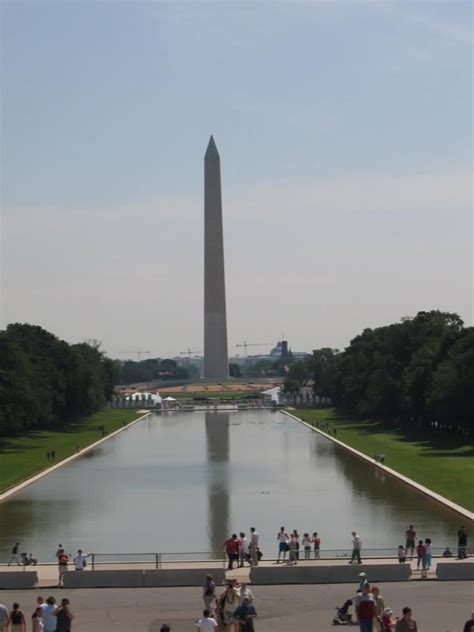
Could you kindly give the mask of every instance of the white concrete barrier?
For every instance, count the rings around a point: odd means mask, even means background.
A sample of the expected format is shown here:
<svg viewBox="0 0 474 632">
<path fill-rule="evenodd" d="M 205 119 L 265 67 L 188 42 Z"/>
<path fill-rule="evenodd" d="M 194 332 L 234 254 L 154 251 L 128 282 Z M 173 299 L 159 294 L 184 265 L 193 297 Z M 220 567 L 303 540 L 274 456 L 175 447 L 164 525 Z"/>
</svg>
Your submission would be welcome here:
<svg viewBox="0 0 474 632">
<path fill-rule="evenodd" d="M 279 565 L 274 567 L 252 567 L 250 571 L 250 581 L 252 585 L 305 584 L 313 584 L 328 583 L 331 570 L 331 566 L 287 566 Z"/>
<path fill-rule="evenodd" d="M 204 585 L 207 574 L 211 574 L 217 586 L 221 586 L 225 578 L 225 570 L 213 568 L 209 569 L 170 569 L 148 570 L 144 570 L 144 587 L 163 587 L 196 586 L 200 587 Z"/>
<path fill-rule="evenodd" d="M 0 572 L 0 589 L 28 589 L 35 588 L 38 582 L 38 575 L 36 571 L 33 572 L 29 571 L 13 571 L 9 572 Z"/>
<path fill-rule="evenodd" d="M 144 583 L 143 574 L 144 570 L 100 570 L 86 571 L 69 571 L 64 574 L 64 587 L 71 588 L 125 587 L 129 588 L 143 587 Z"/>
<path fill-rule="evenodd" d="M 467 562 L 460 561 L 456 562 L 438 562 L 436 572 L 437 580 L 457 581 L 462 580 L 474 580 L 474 562 Z"/>
</svg>

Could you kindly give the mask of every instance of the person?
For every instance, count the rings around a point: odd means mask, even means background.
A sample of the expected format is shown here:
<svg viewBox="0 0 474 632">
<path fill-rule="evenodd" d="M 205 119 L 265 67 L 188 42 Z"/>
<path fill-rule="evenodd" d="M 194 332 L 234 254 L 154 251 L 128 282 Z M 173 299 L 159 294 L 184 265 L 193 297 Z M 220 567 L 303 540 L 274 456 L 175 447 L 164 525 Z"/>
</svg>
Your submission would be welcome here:
<svg viewBox="0 0 474 632">
<path fill-rule="evenodd" d="M 250 545 L 249 549 L 250 549 L 251 562 L 253 566 L 258 566 L 259 559 L 257 553 L 259 546 L 259 535 L 254 526 L 250 528 L 251 534 Z"/>
<path fill-rule="evenodd" d="M 243 567 L 246 561 L 251 567 L 251 565 L 248 540 L 244 532 L 240 532 L 239 536 L 240 544 L 239 554 L 240 556 L 239 563 L 239 567 Z"/>
<path fill-rule="evenodd" d="M 209 611 L 212 617 L 214 612 L 214 607 L 216 596 L 215 592 L 216 588 L 215 583 L 213 579 L 213 575 L 207 573 L 206 580 L 203 587 L 203 599 L 205 610 Z"/>
<path fill-rule="evenodd" d="M 404 607 L 402 611 L 402 618 L 397 621 L 395 628 L 395 632 L 417 632 L 417 626 L 416 621 L 412 619 L 412 610 L 408 607 Z"/>
<path fill-rule="evenodd" d="M 200 632 L 212 632 L 217 629 L 218 625 L 215 619 L 211 615 L 210 611 L 206 608 L 203 612 L 203 617 L 197 620 L 196 624 L 195 624 L 199 631 Z"/>
<path fill-rule="evenodd" d="M 32 619 L 32 632 L 44 632 L 44 620 L 43 613 L 44 615 L 44 610 L 41 606 L 37 606 L 33 614 Z"/>
<path fill-rule="evenodd" d="M 360 574 L 359 572 L 359 586 L 357 592 L 360 593 L 361 593 L 365 585 L 369 584 L 369 582 L 367 578 L 367 574 L 365 572 L 361 572 Z"/>
<path fill-rule="evenodd" d="M 474 632 L 474 610 L 471 614 L 471 618 L 465 622 L 463 629 L 463 632 Z"/>
<path fill-rule="evenodd" d="M 54 612 L 57 622 L 57 626 L 56 628 L 57 632 L 71 632 L 72 620 L 74 619 L 74 615 L 69 607 L 71 605 L 68 598 L 62 598 L 60 607 Z"/>
<path fill-rule="evenodd" d="M 380 593 L 379 588 L 376 586 L 372 586 L 372 588 L 371 592 L 374 598 L 375 604 L 376 613 L 378 617 L 381 617 L 385 608 L 385 604 L 384 599 Z"/>
<path fill-rule="evenodd" d="M 313 535 L 312 539 L 314 552 L 314 559 L 320 559 L 320 539 L 318 533 L 319 532 L 314 532 Z"/>
<path fill-rule="evenodd" d="M 254 607 L 250 602 L 248 598 L 245 598 L 242 604 L 237 607 L 233 614 L 233 618 L 238 622 L 239 626 L 239 632 L 254 632 L 254 619 L 257 615 L 256 611 Z"/>
<path fill-rule="evenodd" d="M 245 599 L 249 599 L 249 603 L 253 603 L 254 598 L 253 594 L 251 590 L 248 586 L 246 582 L 242 582 L 240 586 L 239 597 L 239 605 L 241 605 Z"/>
<path fill-rule="evenodd" d="M 406 541 L 405 547 L 407 555 L 410 550 L 410 559 L 413 559 L 416 543 L 416 531 L 413 525 L 409 525 L 409 526 L 405 533 Z"/>
<path fill-rule="evenodd" d="M 458 531 L 458 559 L 467 559 L 467 541 L 468 535 L 466 529 L 462 525 Z"/>
<path fill-rule="evenodd" d="M 32 553 L 29 553 L 28 560 L 28 565 L 32 565 L 36 566 L 38 561 L 36 557 L 35 559 L 32 555 Z"/>
<path fill-rule="evenodd" d="M 424 544 L 422 540 L 419 540 L 419 542 L 416 548 L 417 554 L 417 569 L 418 571 L 421 565 L 422 567 L 423 562 L 423 558 L 425 553 L 425 548 Z"/>
<path fill-rule="evenodd" d="M 286 554 L 289 549 L 289 539 L 288 535 L 285 531 L 285 527 L 281 527 L 277 535 L 277 540 L 279 544 L 277 563 L 281 562 L 280 561 L 280 555 L 282 558 L 282 562 L 284 562 L 286 558 Z"/>
<path fill-rule="evenodd" d="M 300 546 L 299 541 L 299 535 L 297 530 L 295 528 L 292 532 L 296 542 L 296 559 L 299 560 L 299 550 Z"/>
<path fill-rule="evenodd" d="M 298 552 L 298 542 L 294 534 L 295 533 L 291 533 L 290 538 L 289 545 L 288 543 L 289 552 L 288 565 L 295 565 L 297 564 Z"/>
<path fill-rule="evenodd" d="M 58 547 L 55 553 L 55 557 L 58 559 L 61 552 L 64 551 L 64 548 L 62 544 L 58 544 Z"/>
<path fill-rule="evenodd" d="M 24 616 L 20 609 L 19 603 L 15 602 L 9 616 L 7 623 L 7 629 L 9 625 L 11 632 L 26 632 L 26 621 Z"/>
<path fill-rule="evenodd" d="M 238 562 L 239 560 L 240 542 L 235 533 L 231 537 L 226 540 L 224 544 L 224 548 L 228 557 L 228 571 L 233 569 L 234 562 Z"/>
<path fill-rule="evenodd" d="M 392 632 L 394 628 L 396 623 L 392 617 L 393 615 L 393 610 L 390 608 L 385 608 L 382 613 L 381 620 L 383 632 Z"/>
<path fill-rule="evenodd" d="M 425 546 L 425 550 L 422 561 L 423 565 L 423 570 L 422 577 L 426 578 L 427 572 L 431 569 L 432 551 L 432 544 L 430 538 L 426 538 L 424 546 Z"/>
<path fill-rule="evenodd" d="M 407 552 L 403 545 L 399 545 L 398 550 L 398 560 L 401 564 L 406 562 Z"/>
<path fill-rule="evenodd" d="M 37 615 L 37 608 L 41 608 L 43 612 L 47 605 L 44 601 L 43 597 L 42 596 L 38 596 L 36 600 L 36 605 L 35 610 L 32 615 L 32 619 L 34 619 Z M 44 626 L 44 621 L 43 624 Z"/>
<path fill-rule="evenodd" d="M 74 566 L 76 571 L 83 571 L 87 564 L 87 557 L 90 555 L 84 555 L 82 550 L 78 548 L 77 553 L 77 554 L 74 558 L 73 563 L 74 561 Z"/>
<path fill-rule="evenodd" d="M 7 624 L 9 616 L 7 607 L 4 605 L 0 603 L 0 632 L 6 632 L 7 628 Z"/>
<path fill-rule="evenodd" d="M 64 574 L 67 570 L 68 565 L 69 561 L 69 557 L 63 548 L 58 555 L 58 570 L 59 576 L 58 581 L 58 585 L 62 587 L 64 580 Z"/>
<path fill-rule="evenodd" d="M 160 632 L 171 632 L 171 629 L 169 625 L 167 624 L 163 624 L 160 629 Z"/>
<path fill-rule="evenodd" d="M 312 540 L 308 533 L 304 533 L 302 539 L 302 544 L 304 551 L 305 556 L 305 560 L 309 560 L 311 556 L 311 550 Z"/>
<path fill-rule="evenodd" d="M 45 632 L 56 632 L 57 625 L 57 621 L 55 615 L 57 608 L 55 597 L 51 596 L 46 599 L 46 606 L 43 611 L 44 623 L 44 628 Z"/>
<path fill-rule="evenodd" d="M 233 619 L 234 612 L 239 602 L 239 596 L 237 590 L 234 586 L 233 582 L 229 581 L 226 586 L 224 593 L 219 598 L 219 605 L 223 622 L 226 627 L 226 632 L 237 632 Z"/>
<path fill-rule="evenodd" d="M 17 565 L 21 565 L 20 557 L 19 552 L 20 542 L 16 542 L 11 551 L 11 554 L 10 559 L 8 563 L 8 566 L 10 566 L 12 562 L 16 562 Z"/>
<path fill-rule="evenodd" d="M 360 632 L 373 632 L 373 622 L 376 615 L 375 601 L 373 596 L 370 591 L 370 586 L 367 582 L 362 588 L 362 592 L 357 595 L 355 599 L 355 608 L 357 616 L 359 622 Z"/>
<path fill-rule="evenodd" d="M 449 548 L 450 547 L 445 547 L 447 548 L 443 551 L 442 556 L 444 558 L 448 558 L 453 557 L 453 553 L 452 552 Z"/>
<path fill-rule="evenodd" d="M 361 540 L 359 536 L 355 530 L 351 531 L 352 539 L 352 554 L 351 559 L 349 562 L 351 565 L 357 558 L 357 563 L 360 564 L 362 563 L 361 556 Z"/>
</svg>

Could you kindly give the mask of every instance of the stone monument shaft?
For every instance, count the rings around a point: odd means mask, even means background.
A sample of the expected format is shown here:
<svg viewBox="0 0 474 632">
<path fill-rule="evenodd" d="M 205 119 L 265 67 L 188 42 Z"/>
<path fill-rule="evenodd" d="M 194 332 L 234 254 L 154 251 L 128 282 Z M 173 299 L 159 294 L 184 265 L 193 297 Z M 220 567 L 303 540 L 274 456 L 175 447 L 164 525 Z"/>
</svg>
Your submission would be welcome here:
<svg viewBox="0 0 474 632">
<path fill-rule="evenodd" d="M 204 378 L 223 380 L 228 378 L 228 359 L 225 284 L 223 234 L 220 167 L 220 160 L 216 145 L 212 136 L 211 137 L 205 155 L 204 209 L 205 213 L 204 280 Z"/>
</svg>

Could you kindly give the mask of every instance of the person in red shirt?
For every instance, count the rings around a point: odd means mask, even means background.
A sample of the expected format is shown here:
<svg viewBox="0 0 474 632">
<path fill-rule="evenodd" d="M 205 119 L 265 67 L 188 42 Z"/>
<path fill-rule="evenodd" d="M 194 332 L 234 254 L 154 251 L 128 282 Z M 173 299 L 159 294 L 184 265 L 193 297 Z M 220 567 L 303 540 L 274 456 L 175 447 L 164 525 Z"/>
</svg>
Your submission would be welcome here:
<svg viewBox="0 0 474 632">
<path fill-rule="evenodd" d="M 417 569 L 418 571 L 421 565 L 422 567 L 423 562 L 423 558 L 425 554 L 425 546 L 423 542 L 423 540 L 419 540 L 419 543 L 416 548 L 417 554 Z"/>
<path fill-rule="evenodd" d="M 60 549 L 57 554 L 58 563 L 59 579 L 58 585 L 62 587 L 64 580 L 64 574 L 67 570 L 68 565 L 69 561 L 69 557 L 64 549 Z"/>
<path fill-rule="evenodd" d="M 362 586 L 362 592 L 356 597 L 355 604 L 356 612 L 359 622 L 360 632 L 373 632 L 373 623 L 376 616 L 376 610 L 374 598 L 370 591 L 370 585 L 367 583 Z"/>
<path fill-rule="evenodd" d="M 241 543 L 236 534 L 232 534 L 231 538 L 227 539 L 224 544 L 224 549 L 228 557 L 228 571 L 233 569 L 234 562 L 239 562 L 240 552 Z"/>
</svg>

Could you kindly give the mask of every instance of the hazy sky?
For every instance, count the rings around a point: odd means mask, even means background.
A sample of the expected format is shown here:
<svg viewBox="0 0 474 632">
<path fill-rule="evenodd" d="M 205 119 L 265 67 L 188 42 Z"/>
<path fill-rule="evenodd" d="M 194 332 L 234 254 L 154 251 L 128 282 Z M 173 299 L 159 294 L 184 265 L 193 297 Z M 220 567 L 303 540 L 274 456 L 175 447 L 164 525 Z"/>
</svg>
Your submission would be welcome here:
<svg viewBox="0 0 474 632">
<path fill-rule="evenodd" d="M 2 25 L 2 326 L 14 321 L 37 323 L 72 343 L 95 337 L 112 356 L 142 347 L 162 356 L 203 347 L 203 155 L 212 132 L 220 151 L 222 169 L 229 347 L 232 354 L 238 342 L 272 343 L 284 334 L 294 350 L 344 346 L 363 329 L 397 321 L 400 317 L 435 308 L 456 312 L 472 323 L 472 6 L 470 2 L 251 2 L 31 2 L 1 3 Z"/>
</svg>

